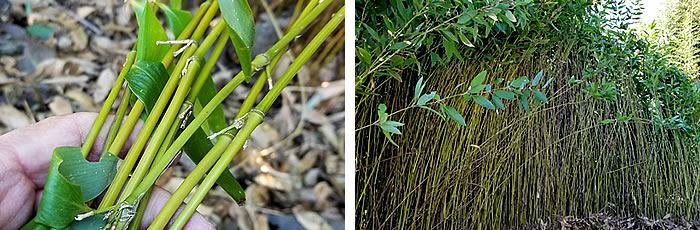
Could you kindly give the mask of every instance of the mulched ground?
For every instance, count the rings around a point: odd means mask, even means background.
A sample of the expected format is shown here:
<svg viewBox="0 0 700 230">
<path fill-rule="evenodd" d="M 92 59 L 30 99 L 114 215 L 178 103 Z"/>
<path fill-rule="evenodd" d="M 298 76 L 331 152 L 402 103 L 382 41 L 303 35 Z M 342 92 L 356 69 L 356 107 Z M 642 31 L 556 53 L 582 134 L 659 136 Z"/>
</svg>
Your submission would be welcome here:
<svg viewBox="0 0 700 230">
<path fill-rule="evenodd" d="M 541 223 L 537 225 L 534 229 L 558 229 L 607 230 L 648 230 L 696 230 L 700 229 L 700 222 L 693 220 L 687 220 L 682 217 L 673 217 L 670 214 L 661 219 L 651 219 L 643 216 L 631 217 L 626 218 L 610 216 L 602 214 L 595 214 L 585 218 L 580 218 L 568 216 L 557 222 L 547 224 Z"/>
<path fill-rule="evenodd" d="M 303 229 L 342 229 L 344 211 L 344 132 L 344 56 L 342 48 L 336 56 L 320 68 L 307 65 L 298 76 L 302 81 L 293 81 L 278 100 L 262 124 L 253 134 L 247 148 L 238 154 L 229 168 L 245 187 L 248 198 L 245 207 L 239 207 L 219 188 L 212 189 L 198 210 L 220 229 Z M 121 0 L 30 0 L 30 8 L 25 8 L 26 0 L 0 0 L 0 115 L 0 134 L 25 126 L 50 116 L 81 111 L 98 112 L 122 66 L 126 55 L 136 41 L 137 24 L 132 9 Z M 256 1 L 251 1 L 251 6 L 256 13 L 257 31 L 255 51 L 260 52 L 273 44 L 275 36 L 270 18 Z M 240 70 L 233 49 L 230 45 L 211 74 L 220 88 Z M 188 158 L 184 158 L 167 172 L 159 184 L 170 191 L 174 191 L 194 165 Z M 225 112 L 230 122 L 249 90 L 249 85 L 243 84 L 224 103 Z M 295 4 L 274 0 L 270 4 L 281 27 L 287 25 Z M 277 70 L 272 79 L 278 79 L 282 72 Z M 288 64 L 290 59 L 286 57 L 279 63 Z M 199 0 L 188 4 L 196 8 Z"/>
</svg>

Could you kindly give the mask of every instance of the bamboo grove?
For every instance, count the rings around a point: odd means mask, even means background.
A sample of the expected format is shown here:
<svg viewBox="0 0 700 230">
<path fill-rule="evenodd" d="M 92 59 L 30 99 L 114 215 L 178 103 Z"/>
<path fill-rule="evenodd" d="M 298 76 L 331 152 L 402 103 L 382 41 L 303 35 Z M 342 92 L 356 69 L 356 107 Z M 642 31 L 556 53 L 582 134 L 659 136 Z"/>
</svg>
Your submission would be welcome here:
<svg viewBox="0 0 700 230">
<path fill-rule="evenodd" d="M 700 84 L 666 58 L 668 46 L 657 41 L 662 34 L 652 24 L 633 29 L 631 25 L 639 16 L 641 9 L 639 2 L 609 1 L 417 1 L 357 2 L 356 127 L 356 227 L 364 229 L 420 228 L 425 229 L 494 229 L 544 225 L 568 216 L 585 216 L 598 213 L 620 216 L 644 216 L 661 218 L 670 214 L 673 218 L 700 219 L 700 125 Z M 503 101 L 504 109 L 457 97 L 441 100 L 439 104 L 454 108 L 464 120 L 464 126 L 446 110 L 414 108 L 416 84 L 441 96 L 471 89 L 470 82 L 484 71 L 488 71 L 483 82 L 513 81 L 522 76 L 534 76 L 541 70 L 545 79 L 553 79 L 542 92 L 547 98 L 542 101 L 525 101 L 529 111 L 518 101 Z M 377 125 L 379 119 L 391 120 L 395 129 Z M 382 119 L 383 109 L 393 115 Z"/>
</svg>

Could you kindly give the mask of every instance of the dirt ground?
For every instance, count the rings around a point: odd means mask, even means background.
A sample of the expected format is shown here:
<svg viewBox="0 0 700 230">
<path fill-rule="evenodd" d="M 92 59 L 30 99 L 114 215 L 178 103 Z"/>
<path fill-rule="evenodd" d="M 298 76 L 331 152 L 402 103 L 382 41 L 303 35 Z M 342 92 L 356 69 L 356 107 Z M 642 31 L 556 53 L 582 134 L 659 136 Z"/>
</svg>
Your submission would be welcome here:
<svg viewBox="0 0 700 230">
<path fill-rule="evenodd" d="M 240 208 L 218 186 L 210 192 L 198 210 L 220 229 L 303 229 L 343 229 L 344 201 L 344 109 L 344 51 L 342 47 L 336 56 L 319 65 L 307 65 L 290 85 L 271 109 L 264 122 L 253 134 L 247 148 L 238 154 L 230 166 L 232 172 L 246 189 L 247 204 Z M 99 1 L 81 0 L 0 0 L 0 134 L 28 125 L 51 116 L 81 111 L 98 112 L 121 69 L 127 53 L 135 43 L 137 35 L 137 23 L 131 7 L 122 0 L 103 0 Z M 261 52 L 273 44 L 275 35 L 270 18 L 257 1 L 250 1 L 258 24 L 254 52 Z M 230 42 L 211 75 L 220 88 L 240 70 Z M 195 164 L 184 156 L 178 164 L 168 170 L 157 184 L 173 192 Z M 251 85 L 243 84 L 224 103 L 225 113 L 230 123 Z M 295 4 L 271 0 L 270 5 L 281 27 L 288 25 Z M 184 1 L 189 3 L 187 9 L 194 10 L 200 2 Z M 278 66 L 288 64 L 290 58 L 284 57 Z M 278 79 L 282 72 L 277 70 L 272 79 Z M 305 43 L 303 37 L 296 43 Z M 28 1 L 32 7 L 25 7 Z"/>
</svg>

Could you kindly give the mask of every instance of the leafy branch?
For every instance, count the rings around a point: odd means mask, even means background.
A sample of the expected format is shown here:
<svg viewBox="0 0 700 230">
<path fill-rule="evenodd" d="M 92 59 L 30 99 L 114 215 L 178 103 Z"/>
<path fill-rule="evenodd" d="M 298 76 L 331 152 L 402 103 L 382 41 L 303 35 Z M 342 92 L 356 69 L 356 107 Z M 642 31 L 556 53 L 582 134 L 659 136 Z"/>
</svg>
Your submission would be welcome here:
<svg viewBox="0 0 700 230">
<path fill-rule="evenodd" d="M 488 71 L 482 71 L 473 78 L 465 91 L 457 94 L 452 94 L 466 84 L 466 82 L 458 84 L 446 97 L 442 98 L 434 91 L 427 93 L 423 93 L 425 86 L 422 76 L 418 81 L 415 87 L 412 104 L 406 107 L 390 113 L 385 112 L 387 108 L 385 104 L 379 104 L 377 113 L 378 115 L 378 120 L 355 130 L 356 132 L 372 126 L 379 126 L 387 139 L 393 144 L 398 146 L 391 137 L 391 134 L 402 135 L 398 127 L 405 125 L 397 121 L 389 120 L 389 117 L 404 111 L 415 108 L 419 108 L 427 110 L 437 115 L 444 120 L 448 118 L 464 127 L 466 124 L 464 118 L 454 107 L 447 105 L 446 101 L 453 98 L 462 98 L 467 102 L 472 100 L 482 107 L 492 110 L 505 110 L 505 106 L 502 99 L 515 101 L 521 109 L 530 114 L 530 104 L 531 98 L 535 98 L 534 103 L 536 107 L 540 103 L 549 103 L 548 99 L 542 91 L 552 82 L 553 78 L 548 79 L 543 85 L 537 87 L 541 81 L 543 76 L 543 71 L 539 71 L 532 79 L 524 76 L 508 81 L 502 78 L 498 78 L 491 84 L 485 84 L 484 81 Z M 438 110 L 430 107 L 435 105 L 440 105 Z M 501 86 L 498 88 L 493 88 L 496 86 Z"/>
</svg>

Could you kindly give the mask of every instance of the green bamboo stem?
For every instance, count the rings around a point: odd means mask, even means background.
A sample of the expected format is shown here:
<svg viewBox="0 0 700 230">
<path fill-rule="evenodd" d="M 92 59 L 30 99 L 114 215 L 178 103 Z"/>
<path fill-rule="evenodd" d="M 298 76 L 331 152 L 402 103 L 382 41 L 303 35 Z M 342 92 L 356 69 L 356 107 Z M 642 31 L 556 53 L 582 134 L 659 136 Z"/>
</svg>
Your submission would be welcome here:
<svg viewBox="0 0 700 230">
<path fill-rule="evenodd" d="M 184 40 L 189 38 L 193 40 L 198 42 L 201 38 L 202 35 L 196 36 L 191 36 L 195 29 L 200 30 L 205 30 L 208 26 L 209 22 L 211 21 L 211 17 L 205 18 L 205 13 L 209 13 L 211 9 L 211 4 L 210 0 L 200 4 L 200 8 L 180 34 L 176 40 Z M 172 44 L 162 61 L 162 63 L 167 70 L 174 59 L 174 52 L 180 48 L 184 44 Z M 218 9 L 218 5 L 215 1 L 216 6 L 213 10 L 214 14 Z"/>
<path fill-rule="evenodd" d="M 201 161 L 197 164 L 195 168 L 187 177 L 172 195 L 168 201 L 163 207 L 149 227 L 148 229 L 164 229 L 170 219 L 180 205 L 208 170 L 202 170 L 199 168 L 204 168 L 211 167 L 221 155 L 232 139 L 229 135 L 221 135 L 217 137 L 217 142 Z"/>
<path fill-rule="evenodd" d="M 203 199 L 206 194 L 211 188 L 218 177 L 227 167 L 234 155 L 244 145 L 247 140 L 247 138 L 258 125 L 263 122 L 263 114 L 256 111 L 251 111 L 244 126 L 239 130 L 238 134 L 228 146 L 221 157 L 214 166 L 197 190 L 185 207 L 175 220 L 169 229 L 181 229 L 189 219 L 194 212 L 196 208 Z M 226 159 L 230 159 L 227 161 L 223 164 Z M 246 138 L 239 138 L 245 136 Z"/>
<path fill-rule="evenodd" d="M 177 153 L 194 133 L 208 118 L 216 107 L 221 104 L 226 97 L 240 84 L 246 79 L 241 71 L 235 77 L 220 90 L 185 129 L 180 134 L 164 154 L 164 159 L 173 159 Z M 325 1 L 315 7 L 308 17 L 300 19 L 298 24 L 287 34 L 265 53 L 257 56 L 251 63 L 254 70 L 258 70 L 269 64 L 269 57 L 277 55 L 290 42 L 314 19 L 326 8 L 331 1 Z M 144 192 L 154 184 L 158 177 L 168 165 L 169 161 L 162 160 L 154 163 L 151 169 L 139 186 L 136 189 L 125 201 L 132 204 L 139 197 L 133 194 L 139 194 Z"/>
<path fill-rule="evenodd" d="M 187 67 L 187 72 L 177 84 L 177 89 L 172 99 L 168 95 L 168 97 L 161 98 L 165 100 L 163 104 L 170 103 L 162 118 L 157 129 L 153 133 L 148 146 L 142 155 L 140 160 L 130 179 L 122 192 L 122 195 L 119 200 L 120 201 L 124 200 L 134 189 L 145 175 L 150 167 L 153 160 L 158 150 L 169 131 L 180 110 L 192 82 L 197 75 L 200 67 L 199 61 L 200 59 L 195 56 L 191 56 L 194 57 Z M 157 122 L 158 119 L 153 119 Z"/>
<path fill-rule="evenodd" d="M 180 108 L 186 97 L 192 83 L 199 72 L 200 66 L 199 61 L 203 57 L 226 26 L 225 20 L 220 20 L 217 24 L 207 36 L 200 46 L 193 45 L 187 48 L 189 49 L 195 46 L 196 50 L 192 56 L 196 58 L 188 66 L 187 74 L 184 77 L 180 76 L 180 71 L 172 72 L 182 78 L 179 83 L 173 80 L 174 87 L 178 87 L 174 97 L 171 99 L 169 94 L 164 98 L 162 93 L 155 105 L 159 105 L 163 99 L 162 105 L 163 110 L 168 103 L 170 104 L 158 127 L 152 135 L 150 142 L 143 154 L 140 161 L 123 191 L 119 201 L 123 201 L 135 188 L 148 171 L 158 150 L 165 138 L 168 134 L 171 126 L 175 120 Z M 158 117 L 153 118 L 155 124 L 161 116 L 158 113 Z M 172 80 L 174 75 L 170 75 Z M 149 115 L 149 121 L 152 115 Z M 136 150 L 140 151 L 141 147 Z"/>
<path fill-rule="evenodd" d="M 202 87 L 208 78 L 213 68 L 216 64 L 224 48 L 228 41 L 229 37 L 228 31 L 223 30 L 222 34 L 207 60 L 204 65 L 201 69 L 195 83 L 193 83 L 191 92 L 189 93 L 187 101 L 195 102 L 197 98 Z"/>
<path fill-rule="evenodd" d="M 196 166 L 172 195 L 149 227 L 149 229 L 163 229 L 178 207 L 197 184 L 202 179 L 204 175 L 213 165 L 221 155 L 232 140 L 231 136 L 236 135 L 233 129 L 227 132 L 233 135 L 221 135 L 217 136 L 217 141 L 214 146 Z M 240 109 L 234 119 L 239 119 L 249 112 L 259 93 L 266 83 L 266 76 L 269 76 L 267 71 L 264 71 L 251 89 Z"/>
<path fill-rule="evenodd" d="M 132 93 L 127 84 L 125 87 L 124 93 L 116 112 L 116 113 L 104 142 L 102 152 L 103 156 L 104 155 L 114 141 L 124 119 L 125 114 L 128 107 L 130 98 L 132 97 Z M 117 154 L 119 153 L 114 153 Z"/>
<path fill-rule="evenodd" d="M 180 76 L 179 76 L 187 61 L 186 61 L 194 52 L 196 48 L 196 45 L 192 45 L 185 50 L 181 60 L 177 64 L 175 69 L 169 78 L 154 106 L 135 140 L 116 174 L 103 199 L 100 206 L 105 206 L 112 205 L 116 199 L 141 152 L 143 148 L 148 141 L 164 109 L 178 84 Z M 136 105 L 142 105 L 144 104 L 137 100 Z"/>
<path fill-rule="evenodd" d="M 191 39 L 196 41 L 197 43 L 200 40 L 206 30 L 209 26 L 209 24 L 213 18 L 219 11 L 219 5 L 217 0 L 214 0 L 209 7 L 206 12 L 206 13 L 201 21 L 199 21 L 199 24 L 194 32 L 191 37 Z"/>
<path fill-rule="evenodd" d="M 83 157 L 87 157 L 106 119 L 109 114 L 110 110 L 120 91 L 123 84 L 124 78 L 131 66 L 134 62 L 136 55 L 136 51 L 131 51 L 127 56 L 127 58 L 123 68 L 117 78 L 115 83 L 103 105 L 98 115 L 89 132 L 85 141 L 81 147 L 81 152 L 83 153 Z"/>
<path fill-rule="evenodd" d="M 282 77 L 273 88 L 263 99 L 256 109 L 248 113 L 248 118 L 245 124 L 234 138 L 230 145 L 226 149 L 224 153 L 211 170 L 180 214 L 175 220 L 170 229 L 182 229 L 203 199 L 223 171 L 227 169 L 228 165 L 236 154 L 243 146 L 252 132 L 263 120 L 264 115 L 272 104 L 296 73 L 310 58 L 320 46 L 344 19 L 345 8 L 343 5 L 335 14 L 332 18 L 320 31 L 300 54 L 296 60 L 285 72 Z"/>
<path fill-rule="evenodd" d="M 197 102 L 197 97 L 201 89 L 209 76 L 209 74 L 215 65 L 226 44 L 228 40 L 228 32 L 224 30 L 210 56 L 203 67 L 199 70 L 199 75 L 194 83 L 193 83 L 187 98 L 185 101 L 193 104 Z M 170 129 L 156 156 L 155 161 L 160 161 L 164 153 L 167 149 L 167 147 L 171 145 L 180 127 L 176 125 L 172 125 Z M 185 121 L 178 116 L 174 123 L 175 124 L 181 124 Z M 184 107 L 180 109 L 179 114 L 186 112 Z"/>
<path fill-rule="evenodd" d="M 131 134 L 131 132 L 140 118 L 141 114 L 144 109 L 144 104 L 136 102 L 132 108 L 126 120 L 119 130 L 119 131 L 113 143 L 109 146 L 108 152 L 117 155 L 120 153 L 122 148 Z"/>
</svg>

